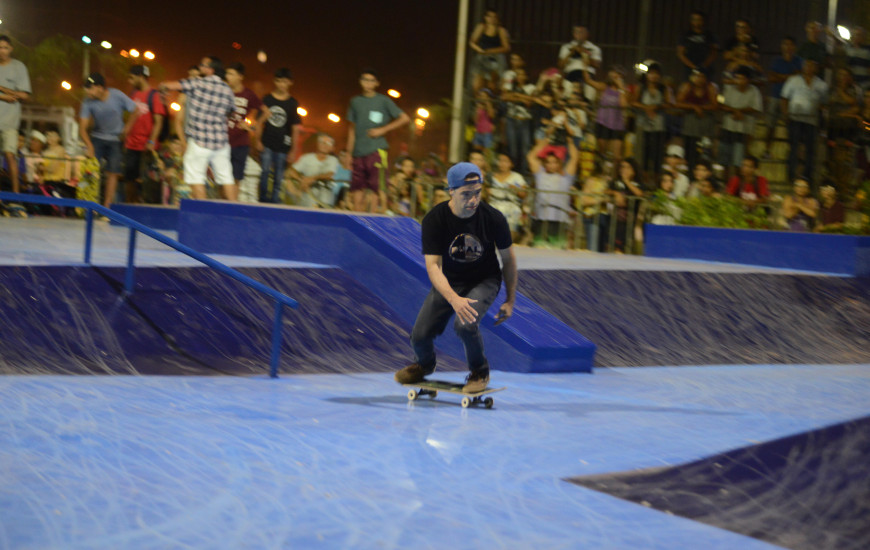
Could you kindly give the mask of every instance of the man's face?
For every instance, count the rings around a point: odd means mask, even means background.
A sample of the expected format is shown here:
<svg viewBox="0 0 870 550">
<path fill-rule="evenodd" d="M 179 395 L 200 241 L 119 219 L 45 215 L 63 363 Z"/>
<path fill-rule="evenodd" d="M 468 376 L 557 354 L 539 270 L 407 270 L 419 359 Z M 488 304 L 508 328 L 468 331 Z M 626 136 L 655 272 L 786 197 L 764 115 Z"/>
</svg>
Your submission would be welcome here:
<svg viewBox="0 0 870 550">
<path fill-rule="evenodd" d="M 796 46 L 793 40 L 787 39 L 781 40 L 781 52 L 784 57 L 790 57 L 794 55 L 796 51 Z"/>
<path fill-rule="evenodd" d="M 103 86 L 93 85 L 85 89 L 87 96 L 91 99 L 99 99 L 102 95 L 105 89 Z"/>
<path fill-rule="evenodd" d="M 274 78 L 274 84 L 276 89 L 283 93 L 288 93 L 293 81 L 287 78 Z"/>
<path fill-rule="evenodd" d="M 401 169 L 402 173 L 409 177 L 414 175 L 416 168 L 415 162 L 411 159 L 404 159 L 401 165 Z"/>
<path fill-rule="evenodd" d="M 693 30 L 697 32 L 703 30 L 704 26 L 704 18 L 699 14 L 692 14 L 690 17 L 690 25 Z"/>
<path fill-rule="evenodd" d="M 711 196 L 713 193 L 713 189 L 712 182 L 708 180 L 701 180 L 698 187 L 700 194 L 707 197 Z"/>
<path fill-rule="evenodd" d="M 704 165 L 696 165 L 693 171 L 694 176 L 697 181 L 701 182 L 709 180 L 711 175 L 711 171 Z"/>
<path fill-rule="evenodd" d="M 234 88 L 242 83 L 243 77 L 237 70 L 233 69 L 227 69 L 225 75 L 227 83 Z"/>
<path fill-rule="evenodd" d="M 210 60 L 207 58 L 203 58 L 199 65 L 199 70 L 202 76 L 209 76 L 214 74 L 214 70 L 212 69 Z"/>
<path fill-rule="evenodd" d="M 325 154 L 329 154 L 332 152 L 334 144 L 334 140 L 329 137 L 325 136 L 318 138 L 317 145 L 318 152 Z"/>
<path fill-rule="evenodd" d="M 361 75 L 360 80 L 360 84 L 363 91 L 367 93 L 372 93 L 376 90 L 379 85 L 379 81 L 374 75 L 366 73 Z"/>
<path fill-rule="evenodd" d="M 481 171 L 485 171 L 486 167 L 486 161 L 484 155 L 480 153 L 474 152 L 469 155 L 469 162 L 476 165 Z"/>
<path fill-rule="evenodd" d="M 749 80 L 747 76 L 743 74 L 737 74 L 735 77 L 735 81 L 738 88 L 742 91 L 746 90 L 749 84 Z"/>
<path fill-rule="evenodd" d="M 585 42 L 588 38 L 589 34 L 587 28 L 582 26 L 575 26 L 572 30 L 572 35 L 573 39 L 581 43 Z"/>
<path fill-rule="evenodd" d="M 803 74 L 808 77 L 814 77 L 817 73 L 818 67 L 818 63 L 812 60 L 806 59 L 803 63 Z"/>
<path fill-rule="evenodd" d="M 740 170 L 742 177 L 750 177 L 754 176 L 756 168 L 754 162 L 749 159 L 743 159 Z"/>
<path fill-rule="evenodd" d="M 472 216 L 476 211 L 480 203 L 482 188 L 482 183 L 473 183 L 454 189 L 450 191 L 451 199 L 453 206 L 452 210 L 461 218 L 466 218 Z"/>
<path fill-rule="evenodd" d="M 0 41 L 0 61 L 4 62 L 10 59 L 13 49 L 12 45 L 8 42 L 4 41 Z"/>
<path fill-rule="evenodd" d="M 130 74 L 128 76 L 128 82 L 134 89 L 139 90 L 143 89 L 145 80 L 142 76 Z"/>
<path fill-rule="evenodd" d="M 821 24 L 815 21 L 807 23 L 805 28 L 807 37 L 810 40 L 815 42 L 818 38 L 821 31 Z"/>
</svg>

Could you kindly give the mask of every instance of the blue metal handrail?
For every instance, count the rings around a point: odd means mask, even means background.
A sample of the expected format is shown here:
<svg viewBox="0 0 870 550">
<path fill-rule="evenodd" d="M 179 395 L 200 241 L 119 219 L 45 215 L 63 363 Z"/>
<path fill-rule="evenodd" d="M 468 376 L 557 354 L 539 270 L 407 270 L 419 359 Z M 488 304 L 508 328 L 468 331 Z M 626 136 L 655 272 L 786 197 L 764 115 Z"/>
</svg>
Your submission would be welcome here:
<svg viewBox="0 0 870 550">
<path fill-rule="evenodd" d="M 253 279 L 222 263 L 215 260 L 128 217 L 113 211 L 94 202 L 74 199 L 66 199 L 35 195 L 5 192 L 0 192 L 0 201 L 22 202 L 81 208 L 85 209 L 85 218 L 86 222 L 85 237 L 84 263 L 91 265 L 91 258 L 93 231 L 93 213 L 96 212 L 130 229 L 128 248 L 127 267 L 124 286 L 126 292 L 132 295 L 135 284 L 135 267 L 134 262 L 136 233 L 140 232 L 246 285 L 251 288 L 267 295 L 275 301 L 275 311 L 273 321 L 272 345 L 270 361 L 270 377 L 277 378 L 280 353 L 282 316 L 284 305 L 293 309 L 298 309 L 299 305 L 297 301 Z"/>
</svg>

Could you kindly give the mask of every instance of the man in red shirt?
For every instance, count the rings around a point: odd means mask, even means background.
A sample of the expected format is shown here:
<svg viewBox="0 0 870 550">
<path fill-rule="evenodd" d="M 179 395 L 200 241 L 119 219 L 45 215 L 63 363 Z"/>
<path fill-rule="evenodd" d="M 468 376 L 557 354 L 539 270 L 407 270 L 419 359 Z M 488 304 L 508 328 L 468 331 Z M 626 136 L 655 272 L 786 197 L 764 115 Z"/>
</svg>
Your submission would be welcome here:
<svg viewBox="0 0 870 550">
<path fill-rule="evenodd" d="M 225 79 L 234 93 L 235 109 L 229 116 L 228 127 L 229 142 L 231 149 L 231 161 L 234 178 L 237 188 L 244 176 L 244 170 L 250 150 L 251 138 L 251 132 L 263 106 L 261 101 L 257 95 L 243 84 L 245 69 L 242 63 L 233 63 L 226 70 Z"/>
<path fill-rule="evenodd" d="M 744 201 L 748 206 L 753 206 L 766 203 L 769 197 L 768 181 L 765 177 L 757 174 L 758 162 L 754 156 L 746 155 L 742 162 L 739 175 L 734 176 L 728 181 L 726 192 L 729 195 L 737 197 Z"/>
<path fill-rule="evenodd" d="M 129 69 L 128 81 L 133 88 L 131 98 L 136 104 L 139 115 L 129 132 L 125 144 L 126 151 L 124 157 L 125 200 L 129 203 L 142 202 L 143 165 L 147 164 L 154 151 L 159 147 L 158 138 L 163 124 L 169 123 L 166 119 L 167 114 L 159 93 L 150 87 L 148 80 L 150 74 L 149 67 L 142 65 L 134 65 Z M 152 202 L 160 202 L 159 189 L 155 197 L 150 197 Z"/>
</svg>

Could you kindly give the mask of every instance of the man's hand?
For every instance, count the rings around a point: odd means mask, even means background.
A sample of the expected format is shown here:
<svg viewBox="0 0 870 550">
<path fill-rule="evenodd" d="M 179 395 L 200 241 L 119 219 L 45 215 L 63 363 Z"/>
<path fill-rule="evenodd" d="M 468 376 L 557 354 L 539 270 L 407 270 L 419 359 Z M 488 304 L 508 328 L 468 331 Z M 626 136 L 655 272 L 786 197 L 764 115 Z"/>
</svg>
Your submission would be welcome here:
<svg viewBox="0 0 870 550">
<path fill-rule="evenodd" d="M 473 323 L 477 320 L 478 314 L 471 304 L 476 303 L 478 300 L 457 296 L 451 303 L 451 305 L 454 309 L 458 318 L 462 324 L 469 324 Z"/>
<path fill-rule="evenodd" d="M 512 316 L 513 307 L 514 307 L 512 303 L 506 302 L 502 304 L 496 317 L 495 327 L 507 320 Z"/>
<path fill-rule="evenodd" d="M 367 131 L 367 135 L 372 138 L 375 138 L 383 136 L 386 132 L 384 131 L 383 127 L 375 127 L 377 128 L 372 128 Z"/>
<path fill-rule="evenodd" d="M 87 157 L 90 158 L 95 158 L 95 151 L 93 145 L 88 145 L 87 148 Z"/>
</svg>

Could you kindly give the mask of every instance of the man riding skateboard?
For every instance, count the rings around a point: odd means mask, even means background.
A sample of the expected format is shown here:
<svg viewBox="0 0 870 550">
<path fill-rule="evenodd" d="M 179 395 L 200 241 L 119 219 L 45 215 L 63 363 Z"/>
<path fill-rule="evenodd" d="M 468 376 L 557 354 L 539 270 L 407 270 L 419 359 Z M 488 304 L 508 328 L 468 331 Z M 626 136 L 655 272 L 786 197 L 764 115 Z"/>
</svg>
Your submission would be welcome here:
<svg viewBox="0 0 870 550">
<path fill-rule="evenodd" d="M 500 212 L 481 200 L 483 178 L 477 165 L 462 161 L 450 168 L 447 175 L 450 200 L 436 205 L 422 220 L 422 249 L 427 271 L 432 287 L 420 310 L 411 334 L 411 342 L 416 362 L 395 373 L 395 381 L 404 384 L 413 384 L 421 381 L 435 370 L 436 362 L 434 339 L 443 333 L 451 316 L 455 313 L 454 329 L 464 345 L 469 372 L 463 391 L 470 393 L 484 391 L 489 381 L 489 368 L 479 327 L 480 320 L 495 300 L 504 277 L 506 297 L 496 318 L 496 326 L 511 317 L 516 298 L 517 268 L 508 222 Z M 503 266 L 499 266 L 496 250 Z"/>
</svg>

